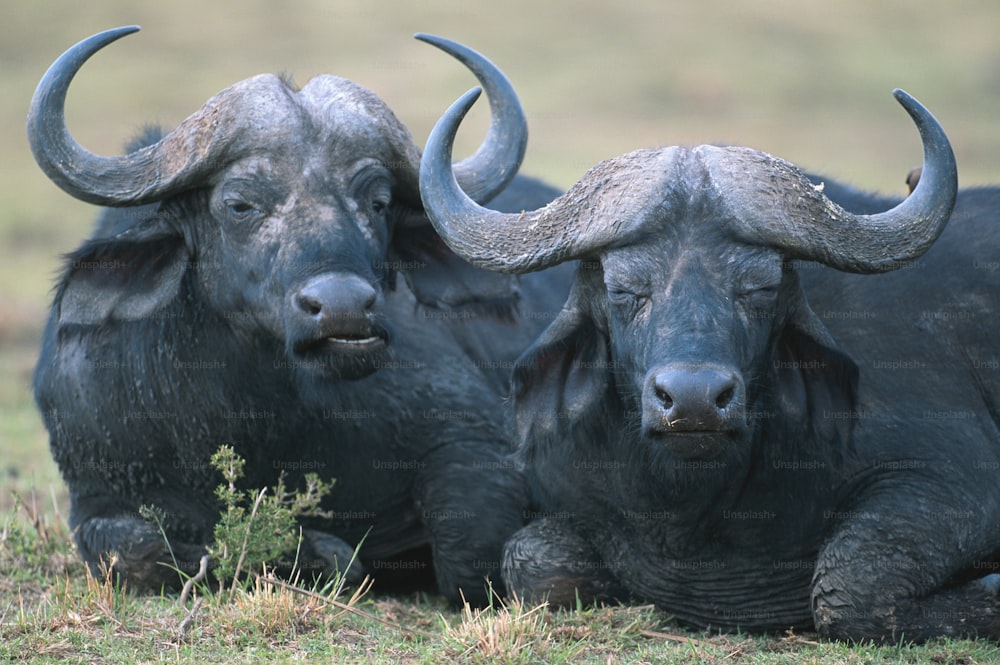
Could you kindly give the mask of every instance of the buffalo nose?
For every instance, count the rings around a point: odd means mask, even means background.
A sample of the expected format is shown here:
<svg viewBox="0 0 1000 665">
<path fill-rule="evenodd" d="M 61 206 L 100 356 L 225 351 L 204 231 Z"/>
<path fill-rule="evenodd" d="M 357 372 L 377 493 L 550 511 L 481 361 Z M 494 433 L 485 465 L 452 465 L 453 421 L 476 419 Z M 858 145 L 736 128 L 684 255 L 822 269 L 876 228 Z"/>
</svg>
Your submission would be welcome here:
<svg viewBox="0 0 1000 665">
<path fill-rule="evenodd" d="M 644 419 L 658 431 L 713 431 L 727 428 L 732 418 L 742 414 L 743 389 L 742 382 L 734 372 L 720 368 L 672 366 L 660 370 L 651 374 L 644 395 Z"/>
<path fill-rule="evenodd" d="M 371 313 L 377 299 L 377 293 L 373 286 L 365 280 L 355 275 L 335 275 L 321 275 L 311 279 L 293 295 L 293 303 L 298 315 L 311 323 L 316 329 L 315 333 L 317 337 L 351 338 L 370 335 L 371 327 Z"/>
</svg>

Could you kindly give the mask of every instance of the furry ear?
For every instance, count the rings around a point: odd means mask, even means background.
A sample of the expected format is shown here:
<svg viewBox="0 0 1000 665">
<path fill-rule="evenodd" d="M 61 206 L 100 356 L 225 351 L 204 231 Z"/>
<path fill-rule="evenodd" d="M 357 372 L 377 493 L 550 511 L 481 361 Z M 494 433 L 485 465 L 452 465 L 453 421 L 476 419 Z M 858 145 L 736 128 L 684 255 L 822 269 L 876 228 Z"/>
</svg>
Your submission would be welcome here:
<svg viewBox="0 0 1000 665">
<path fill-rule="evenodd" d="M 114 209 L 106 211 L 99 223 L 99 229 L 125 229 L 112 236 L 92 239 L 67 257 L 66 270 L 55 298 L 61 324 L 97 325 L 109 320 L 136 320 L 148 317 L 165 306 L 175 298 L 190 261 L 184 242 L 155 211 L 155 205 L 145 209 Z M 134 221 L 137 214 L 142 215 L 138 222 Z"/>
<path fill-rule="evenodd" d="M 500 274 L 476 268 L 453 253 L 428 223 L 420 226 L 404 226 L 396 229 L 393 237 L 391 266 L 403 275 L 416 298 L 422 305 L 443 310 L 472 310 L 503 318 L 510 318 L 516 313 L 520 295 L 518 276 Z"/>
<path fill-rule="evenodd" d="M 524 352 L 515 365 L 512 378 L 516 432 L 520 457 L 530 461 L 546 445 L 564 436 L 584 417 L 603 410 L 601 404 L 611 384 L 608 339 L 594 324 L 588 309 L 578 296 L 579 286 L 575 283 L 565 307 L 531 347 Z"/>
<path fill-rule="evenodd" d="M 390 263 L 398 267 L 418 301 L 423 305 L 445 310 L 473 310 L 507 320 L 516 314 L 520 296 L 519 277 L 491 272 L 476 268 L 455 255 L 437 234 L 421 211 L 398 226 L 393 236 L 392 247 L 394 258 Z M 502 212 L 518 212 L 541 208 L 559 196 L 562 192 L 536 179 L 518 174 L 505 189 L 485 205 Z"/>
<path fill-rule="evenodd" d="M 789 316 L 778 343 L 778 354 L 774 364 L 775 382 L 782 404 L 788 413 L 798 415 L 797 420 L 810 423 L 814 431 L 824 439 L 848 442 L 855 418 L 859 372 L 858 366 L 837 344 L 806 301 L 805 296 L 797 282 L 792 292 L 796 294 L 790 304 Z"/>
</svg>

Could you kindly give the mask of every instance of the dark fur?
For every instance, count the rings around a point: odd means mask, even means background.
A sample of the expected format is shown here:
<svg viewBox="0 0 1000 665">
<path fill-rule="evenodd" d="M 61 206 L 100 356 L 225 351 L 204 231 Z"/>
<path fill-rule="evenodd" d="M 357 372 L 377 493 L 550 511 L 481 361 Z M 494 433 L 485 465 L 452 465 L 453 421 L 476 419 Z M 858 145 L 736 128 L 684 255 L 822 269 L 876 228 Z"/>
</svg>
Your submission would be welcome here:
<svg viewBox="0 0 1000 665">
<path fill-rule="evenodd" d="M 508 461 L 502 402 L 512 361 L 551 317 L 545 313 L 562 301 L 568 280 L 554 273 L 519 282 L 474 269 L 450 253 L 416 209 L 394 200 L 386 211 L 366 211 L 365 192 L 341 191 L 333 184 L 339 165 L 306 179 L 296 159 L 319 154 L 324 159 L 351 159 L 349 127 L 331 152 L 309 135 L 309 122 L 275 135 L 276 149 L 270 156 L 272 169 L 251 193 L 263 221 L 228 218 L 215 197 L 233 173 L 245 178 L 262 171 L 221 164 L 216 179 L 157 204 L 103 211 L 92 238 L 67 257 L 45 333 L 34 382 L 37 402 L 51 436 L 51 450 L 71 493 L 70 523 L 80 554 L 95 572 L 116 553 L 116 571 L 132 590 L 177 586 L 173 565 L 192 575 L 211 541 L 220 507 L 213 494 L 222 477 L 208 465 L 219 445 L 230 445 L 247 461 L 242 488 L 273 487 L 282 473 L 289 489 L 302 489 L 305 472 L 336 482 L 323 507 L 332 517 L 302 520 L 307 536 L 298 562 L 307 575 L 345 568 L 353 549 L 361 543 L 359 568 L 373 575 L 380 589 L 399 581 L 432 582 L 450 599 L 486 603 L 486 577 L 496 576 L 502 543 L 523 522 L 527 497 L 523 480 Z M 307 355 L 282 335 L 281 314 L 304 282 L 328 273 L 356 276 L 378 293 L 372 325 L 390 339 L 385 354 L 341 361 L 334 353 Z M 503 196 L 512 210 L 544 204 L 558 192 L 520 176 Z M 138 516 L 143 505 L 163 512 L 170 551 L 155 526 Z M 280 214 L 284 232 L 264 237 L 261 229 Z M 365 223 L 376 229 L 374 241 L 361 233 Z M 293 209 L 283 210 L 293 190 L 298 198 Z M 346 212 L 356 199 L 363 218 Z M 151 131 L 133 148 L 159 138 Z"/>
<path fill-rule="evenodd" d="M 710 208 L 676 205 L 678 212 L 658 233 L 583 261 L 569 300 L 561 316 L 519 360 L 514 382 L 521 455 L 535 478 L 539 520 L 517 533 L 506 548 L 503 573 L 518 594 L 572 603 L 578 588 L 584 600 L 622 598 L 654 603 L 684 623 L 703 628 L 757 631 L 815 627 L 829 637 L 892 642 L 946 636 L 1000 637 L 996 575 L 1000 550 L 1000 355 L 996 341 L 1000 292 L 1000 188 L 962 191 L 950 223 L 934 248 L 912 263 L 883 276 L 851 275 L 809 263 L 788 262 L 774 250 L 744 244 L 716 228 Z M 685 442 L 680 434 L 646 432 L 642 423 L 644 375 L 672 362 L 734 367 L 745 384 L 745 425 Z M 828 183 L 826 193 L 852 211 L 871 212 L 891 207 L 895 200 Z M 771 266 L 780 265 L 780 281 L 771 286 L 763 278 Z"/>
</svg>

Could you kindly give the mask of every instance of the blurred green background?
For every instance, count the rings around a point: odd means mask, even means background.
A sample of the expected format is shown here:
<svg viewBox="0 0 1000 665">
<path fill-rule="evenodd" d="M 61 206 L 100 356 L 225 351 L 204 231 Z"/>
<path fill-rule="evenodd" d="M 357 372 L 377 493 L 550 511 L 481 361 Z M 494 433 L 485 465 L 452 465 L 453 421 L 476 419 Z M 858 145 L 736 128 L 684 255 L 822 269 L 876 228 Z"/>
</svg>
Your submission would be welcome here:
<svg viewBox="0 0 1000 665">
<path fill-rule="evenodd" d="M 24 119 L 35 84 L 54 58 L 76 41 L 106 28 L 135 23 L 144 29 L 96 55 L 76 79 L 68 97 L 68 122 L 77 139 L 96 153 L 113 154 L 140 126 L 151 121 L 173 126 L 223 87 L 261 72 L 289 72 L 301 84 L 317 73 L 336 73 L 368 87 L 385 99 L 422 145 L 438 114 L 475 81 L 458 63 L 410 37 L 419 30 L 447 36 L 480 50 L 504 69 L 521 95 L 532 133 L 524 169 L 565 188 L 600 159 L 645 146 L 714 142 L 748 145 L 866 188 L 902 194 L 905 173 L 920 162 L 920 143 L 910 121 L 889 95 L 894 86 L 908 90 L 936 113 L 954 142 L 963 186 L 1000 182 L 1000 4 L 994 0 L 856 0 L 682 1 L 508 0 L 481 5 L 470 2 L 302 1 L 254 0 L 226 4 L 186 0 L 157 3 L 91 0 L 4 3 L 0 42 L 0 508 L 9 504 L 9 489 L 37 488 L 63 496 L 30 395 L 30 377 L 60 253 L 71 251 L 88 232 L 95 209 L 70 198 L 48 182 L 32 161 L 24 134 Z M 463 130 L 458 153 L 465 154 L 477 144 L 486 120 L 480 108 Z"/>
</svg>

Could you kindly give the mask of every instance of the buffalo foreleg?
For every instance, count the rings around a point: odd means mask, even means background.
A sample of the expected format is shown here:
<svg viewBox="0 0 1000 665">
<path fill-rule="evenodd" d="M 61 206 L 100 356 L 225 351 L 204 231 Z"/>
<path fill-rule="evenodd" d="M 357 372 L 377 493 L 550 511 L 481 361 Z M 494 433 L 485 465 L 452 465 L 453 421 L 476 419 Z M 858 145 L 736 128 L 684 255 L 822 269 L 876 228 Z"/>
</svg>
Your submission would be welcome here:
<svg viewBox="0 0 1000 665">
<path fill-rule="evenodd" d="M 201 556 L 207 555 L 207 547 L 203 545 L 167 542 L 156 525 L 137 516 L 122 515 L 115 517 L 94 517 L 81 522 L 75 530 L 75 542 L 92 575 L 98 579 L 109 579 L 133 591 L 159 591 L 163 589 L 179 589 L 187 578 L 198 573 Z"/>
<path fill-rule="evenodd" d="M 179 589 L 187 578 L 197 573 L 201 557 L 208 553 L 208 546 L 176 542 L 176 538 L 167 540 L 155 524 L 139 517 L 124 515 L 116 517 L 91 518 L 81 523 L 75 534 L 76 543 L 92 575 L 99 579 L 111 578 L 114 582 L 131 590 L 157 592 L 163 589 Z M 355 560 L 353 548 L 340 538 L 319 531 L 303 529 L 304 540 L 301 551 L 288 553 L 289 560 L 298 559 L 298 572 L 314 573 L 324 577 L 342 573 L 348 583 L 359 583 L 365 575 L 363 566 Z M 296 571 L 277 566 L 279 574 L 291 574 Z"/>
<path fill-rule="evenodd" d="M 530 602 L 546 602 L 555 607 L 574 607 L 579 603 L 587 604 L 625 598 L 625 594 L 610 571 L 590 545 L 563 520 L 543 516 L 530 523 L 514 534 L 505 547 L 502 568 L 508 589 L 513 594 Z"/>
<path fill-rule="evenodd" d="M 308 553 L 316 557 L 315 563 L 307 562 L 307 568 L 317 569 L 322 576 L 331 577 L 339 575 L 350 584 L 357 584 L 364 580 L 365 574 L 364 566 L 357 560 L 354 548 L 341 538 L 324 532 L 311 529 L 303 529 L 304 545 Z"/>
<path fill-rule="evenodd" d="M 488 605 L 491 593 L 501 596 L 505 593 L 499 572 L 502 549 L 508 537 L 521 527 L 528 504 L 527 489 L 521 475 L 499 454 L 473 454 L 467 451 L 443 450 L 429 457 L 416 488 L 416 502 L 424 525 L 429 535 L 437 584 L 440 592 L 452 602 L 466 602 L 478 606 Z"/>
<path fill-rule="evenodd" d="M 812 592 L 812 610 L 818 631 L 834 638 L 886 642 L 910 641 L 919 642 L 940 636 L 1000 638 L 1000 604 L 997 593 L 1000 576 L 988 575 L 970 579 L 969 571 L 974 575 L 978 564 L 997 552 L 996 522 L 983 505 L 957 499 L 953 487 L 931 487 L 928 482 L 902 491 L 869 492 L 865 499 L 850 510 L 819 553 Z"/>
</svg>

